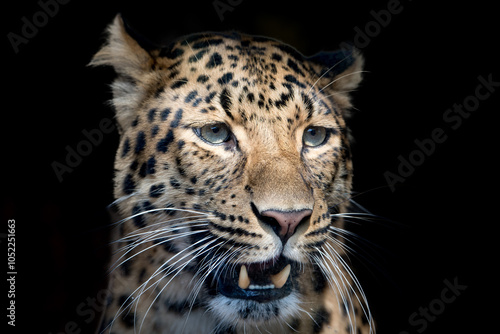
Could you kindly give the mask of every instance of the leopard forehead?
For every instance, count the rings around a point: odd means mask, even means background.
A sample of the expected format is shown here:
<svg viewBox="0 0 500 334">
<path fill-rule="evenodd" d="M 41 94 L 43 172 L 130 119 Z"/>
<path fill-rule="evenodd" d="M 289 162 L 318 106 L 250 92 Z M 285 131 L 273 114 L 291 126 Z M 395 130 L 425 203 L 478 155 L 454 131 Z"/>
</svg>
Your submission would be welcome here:
<svg viewBox="0 0 500 334">
<path fill-rule="evenodd" d="M 213 33 L 190 36 L 164 49 L 153 51 L 155 62 L 151 64 L 150 81 L 146 80 L 147 92 L 151 94 L 147 109 L 155 108 L 164 112 L 162 121 L 170 110 L 180 116 L 178 111 L 182 109 L 182 116 L 192 123 L 201 118 L 225 121 L 247 125 L 253 121 L 266 122 L 278 127 L 283 126 L 290 128 L 290 123 L 305 115 L 309 119 L 315 114 L 332 115 L 338 126 L 344 126 L 342 117 L 338 111 L 345 101 L 340 98 L 338 107 L 333 99 L 325 99 L 317 82 L 320 76 L 317 70 L 307 63 L 303 56 L 290 47 L 275 40 L 238 34 L 226 35 Z"/>
</svg>

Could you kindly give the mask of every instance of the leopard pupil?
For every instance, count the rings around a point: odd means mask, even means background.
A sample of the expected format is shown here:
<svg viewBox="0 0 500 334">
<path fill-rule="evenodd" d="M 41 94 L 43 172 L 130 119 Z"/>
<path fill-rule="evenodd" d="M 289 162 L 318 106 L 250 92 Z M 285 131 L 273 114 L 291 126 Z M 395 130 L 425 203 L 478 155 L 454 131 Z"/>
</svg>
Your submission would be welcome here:
<svg viewBox="0 0 500 334">
<path fill-rule="evenodd" d="M 225 142 L 229 139 L 230 133 L 229 129 L 223 124 L 210 124 L 202 127 L 194 131 L 198 134 L 198 135 L 206 141 L 212 144 L 220 144 Z"/>
<path fill-rule="evenodd" d="M 313 147 L 319 146 L 324 143 L 325 140 L 327 136 L 327 132 L 325 128 L 321 127 L 310 127 L 305 130 L 305 131 L 303 135 L 303 141 L 306 146 Z"/>
</svg>

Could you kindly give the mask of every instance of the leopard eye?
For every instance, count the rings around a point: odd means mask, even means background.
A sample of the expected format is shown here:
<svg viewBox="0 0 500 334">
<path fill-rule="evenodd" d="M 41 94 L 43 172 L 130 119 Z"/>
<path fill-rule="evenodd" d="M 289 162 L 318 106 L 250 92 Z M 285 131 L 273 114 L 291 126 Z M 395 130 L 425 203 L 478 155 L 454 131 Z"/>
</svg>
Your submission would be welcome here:
<svg viewBox="0 0 500 334">
<path fill-rule="evenodd" d="M 326 141 L 327 137 L 327 130 L 323 127 L 319 127 L 313 126 L 306 128 L 306 129 L 303 134 L 303 143 L 305 146 L 312 147 L 316 147 L 321 145 Z"/>
<path fill-rule="evenodd" d="M 211 144 L 220 144 L 228 141 L 231 137 L 231 133 L 227 125 L 220 123 L 215 123 L 213 124 L 208 124 L 202 127 L 195 129 L 195 131 L 200 138 Z"/>
</svg>

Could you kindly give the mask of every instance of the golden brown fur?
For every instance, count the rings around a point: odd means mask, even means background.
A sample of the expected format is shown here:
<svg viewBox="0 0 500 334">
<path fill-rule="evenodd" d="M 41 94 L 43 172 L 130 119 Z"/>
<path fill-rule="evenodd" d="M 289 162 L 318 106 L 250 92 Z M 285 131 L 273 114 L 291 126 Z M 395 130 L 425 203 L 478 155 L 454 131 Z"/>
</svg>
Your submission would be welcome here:
<svg viewBox="0 0 500 334">
<path fill-rule="evenodd" d="M 343 227 L 341 212 L 347 212 L 351 190 L 352 166 L 345 120 L 350 104 L 348 92 L 356 88 L 361 79 L 362 57 L 352 50 L 306 58 L 288 46 L 275 40 L 232 33 L 224 34 L 210 33 L 188 36 L 167 47 L 145 51 L 127 32 L 119 15 L 110 26 L 108 42 L 94 57 L 91 65 L 112 65 L 118 75 L 112 86 L 114 107 L 121 137 L 115 164 L 115 206 L 119 217 L 113 236 L 115 254 L 111 262 L 110 301 L 103 318 L 101 331 L 114 333 L 245 333 L 370 333 L 371 320 L 364 297 L 348 266 L 340 238 L 331 231 Z M 249 291 L 257 297 L 243 298 L 231 289 L 242 265 L 249 269 L 251 281 L 266 281 L 287 264 L 291 265 L 291 273 L 285 287 L 267 292 Z M 325 141 L 307 145 L 306 134 L 319 139 L 325 128 Z M 221 143 L 203 137 L 202 130 L 218 140 L 221 133 L 230 133 Z"/>
</svg>

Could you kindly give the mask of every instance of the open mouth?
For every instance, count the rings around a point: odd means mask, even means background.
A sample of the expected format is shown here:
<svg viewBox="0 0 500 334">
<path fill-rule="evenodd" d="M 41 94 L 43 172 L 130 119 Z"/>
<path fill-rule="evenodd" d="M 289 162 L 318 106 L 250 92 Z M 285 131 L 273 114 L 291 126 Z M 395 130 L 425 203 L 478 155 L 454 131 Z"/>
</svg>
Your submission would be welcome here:
<svg viewBox="0 0 500 334">
<path fill-rule="evenodd" d="M 268 302 L 286 297 L 292 292 L 293 282 L 297 269 L 297 267 L 295 263 L 281 256 L 277 259 L 273 259 L 266 262 L 259 263 L 241 264 L 233 267 L 234 269 L 225 271 L 224 273 L 216 276 L 214 282 L 216 285 L 216 291 L 229 298 L 243 299 L 252 300 L 260 302 Z"/>
</svg>

